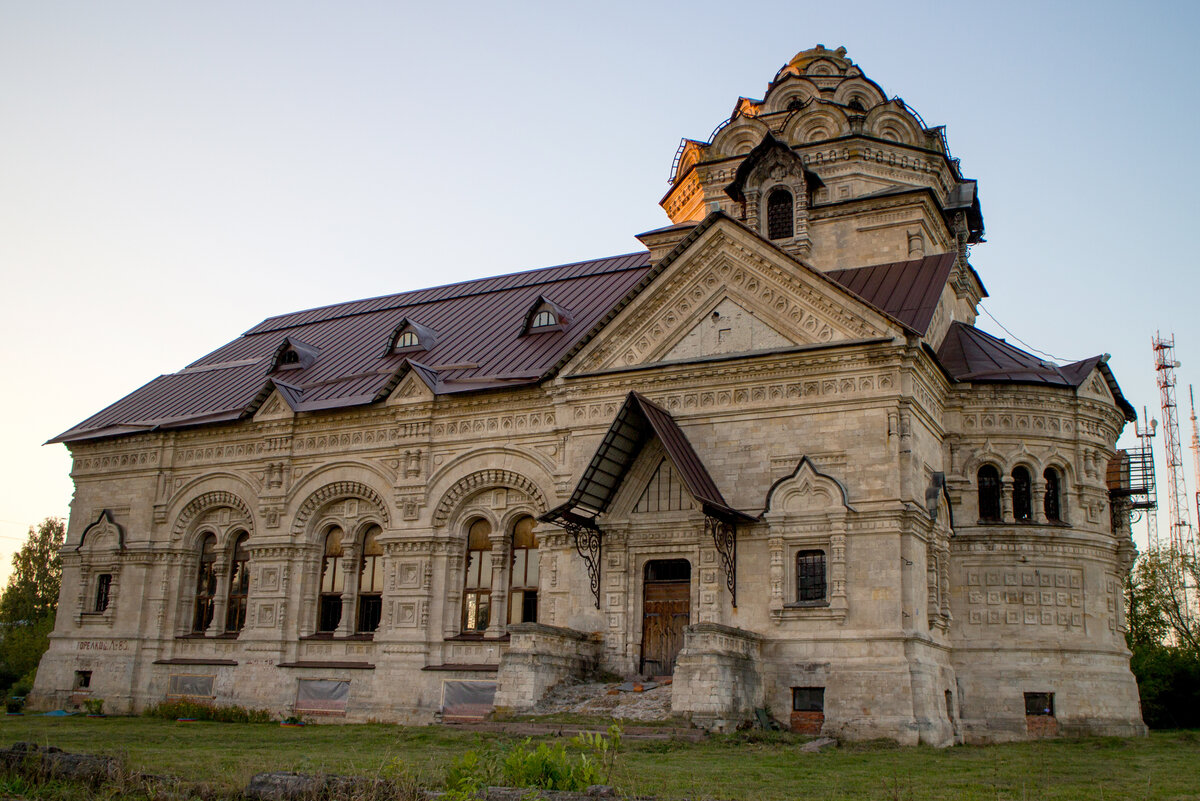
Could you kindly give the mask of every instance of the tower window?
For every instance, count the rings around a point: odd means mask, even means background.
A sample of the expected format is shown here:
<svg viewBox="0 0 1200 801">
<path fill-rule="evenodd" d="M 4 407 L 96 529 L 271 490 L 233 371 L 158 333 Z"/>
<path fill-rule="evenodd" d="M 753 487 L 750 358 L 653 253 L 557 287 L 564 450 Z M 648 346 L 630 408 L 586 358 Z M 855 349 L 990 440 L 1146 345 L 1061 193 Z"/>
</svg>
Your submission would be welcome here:
<svg viewBox="0 0 1200 801">
<path fill-rule="evenodd" d="M 94 611 L 98 613 L 106 611 L 110 602 L 112 574 L 100 574 L 97 578 L 96 592 L 94 606 Z"/>
<path fill-rule="evenodd" d="M 1030 473 L 1025 467 L 1015 467 L 1012 473 L 1013 485 L 1013 513 L 1015 521 L 1029 523 L 1032 518 L 1032 487 Z"/>
<path fill-rule="evenodd" d="M 1047 468 L 1044 473 L 1045 486 L 1044 507 L 1044 513 L 1047 521 L 1056 523 L 1062 522 L 1061 491 L 1061 484 L 1058 472 L 1053 468 Z"/>
<path fill-rule="evenodd" d="M 776 189 L 769 194 L 767 205 L 767 220 L 768 238 L 772 240 L 787 239 L 793 237 L 793 198 L 791 193 L 784 189 Z"/>
<path fill-rule="evenodd" d="M 977 476 L 979 516 L 980 521 L 993 522 L 999 522 L 1001 518 L 1000 507 L 1000 479 L 998 469 L 991 465 L 984 465 L 979 470 Z"/>
</svg>

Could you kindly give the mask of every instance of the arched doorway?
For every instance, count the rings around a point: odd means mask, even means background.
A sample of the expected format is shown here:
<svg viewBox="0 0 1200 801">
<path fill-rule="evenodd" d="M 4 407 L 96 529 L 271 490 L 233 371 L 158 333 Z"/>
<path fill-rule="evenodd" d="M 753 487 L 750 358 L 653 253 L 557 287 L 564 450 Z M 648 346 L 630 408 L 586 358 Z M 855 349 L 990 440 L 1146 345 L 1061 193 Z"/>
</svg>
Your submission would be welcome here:
<svg viewBox="0 0 1200 801">
<path fill-rule="evenodd" d="M 643 616 L 640 672 L 644 675 L 668 675 L 673 672 L 677 656 L 682 648 L 684 627 L 690 623 L 691 571 L 690 563 L 686 559 L 651 560 L 645 564 L 643 590 Z"/>
</svg>

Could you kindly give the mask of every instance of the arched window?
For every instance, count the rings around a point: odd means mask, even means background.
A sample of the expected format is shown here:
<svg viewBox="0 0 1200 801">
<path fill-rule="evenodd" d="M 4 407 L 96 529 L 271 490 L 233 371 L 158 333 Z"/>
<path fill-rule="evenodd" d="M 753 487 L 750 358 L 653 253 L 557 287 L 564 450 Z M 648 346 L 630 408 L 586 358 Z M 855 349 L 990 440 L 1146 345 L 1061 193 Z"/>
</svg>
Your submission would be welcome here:
<svg viewBox="0 0 1200 801">
<path fill-rule="evenodd" d="M 210 533 L 204 536 L 201 543 L 195 598 L 192 632 L 203 633 L 212 622 L 216 589 L 216 536 Z"/>
<path fill-rule="evenodd" d="M 539 559 L 538 544 L 533 531 L 535 524 L 534 518 L 527 516 L 518 519 L 513 529 L 508 623 L 537 622 L 537 606 L 539 575 Z"/>
<path fill-rule="evenodd" d="M 1000 477 L 997 468 L 991 465 L 985 465 L 979 468 L 977 476 L 979 516 L 980 521 L 995 522 L 1001 521 L 1000 490 Z"/>
<path fill-rule="evenodd" d="M 226 623 L 226 632 L 240 632 L 245 625 L 249 584 L 248 553 L 246 549 L 249 534 L 242 532 L 237 536 L 231 560 Z"/>
<path fill-rule="evenodd" d="M 530 326 L 532 328 L 551 326 L 557 325 L 558 321 L 553 312 L 548 310 L 542 310 L 536 314 Z"/>
<path fill-rule="evenodd" d="M 1032 520 L 1032 484 L 1029 471 L 1024 467 L 1017 466 L 1012 472 L 1013 486 L 1013 516 L 1016 521 L 1028 523 Z"/>
<path fill-rule="evenodd" d="M 490 539 L 491 527 L 487 520 L 480 519 L 473 522 L 468 531 L 468 537 L 466 567 L 466 578 L 464 587 L 462 632 L 484 632 L 488 626 L 490 611 L 490 594 L 492 579 L 491 543 Z"/>
<path fill-rule="evenodd" d="M 420 344 L 418 334 L 411 330 L 402 332 L 399 336 L 396 343 L 396 349 L 419 347 Z"/>
<path fill-rule="evenodd" d="M 1061 484 L 1058 471 L 1052 467 L 1046 469 L 1044 473 L 1045 486 L 1044 507 L 1044 513 L 1047 521 L 1057 523 L 1062 521 Z"/>
<path fill-rule="evenodd" d="M 785 189 L 776 189 L 770 193 L 767 203 L 767 220 L 768 238 L 772 240 L 792 238 L 793 234 L 793 198 L 791 193 Z"/>
<path fill-rule="evenodd" d="M 802 550 L 796 554 L 796 570 L 797 602 L 817 602 L 826 600 L 826 556 L 823 550 Z"/>
<path fill-rule="evenodd" d="M 329 528 L 326 536 L 322 566 L 318 607 L 318 632 L 334 632 L 337 628 L 341 620 L 342 602 L 341 595 L 344 590 L 342 529 L 336 526 Z"/>
<path fill-rule="evenodd" d="M 359 577 L 358 594 L 357 633 L 371 633 L 377 630 L 381 618 L 383 577 L 382 548 L 378 541 L 378 536 L 383 530 L 377 526 L 372 526 L 364 537 Z"/>
</svg>

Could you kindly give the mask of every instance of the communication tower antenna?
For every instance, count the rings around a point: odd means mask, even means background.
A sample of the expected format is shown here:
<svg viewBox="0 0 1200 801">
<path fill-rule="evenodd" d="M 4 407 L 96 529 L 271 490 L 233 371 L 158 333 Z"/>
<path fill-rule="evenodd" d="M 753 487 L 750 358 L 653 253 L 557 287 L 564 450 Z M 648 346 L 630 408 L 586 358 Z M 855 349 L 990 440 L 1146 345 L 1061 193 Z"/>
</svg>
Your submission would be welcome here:
<svg viewBox="0 0 1200 801">
<path fill-rule="evenodd" d="M 1194 389 L 1189 383 L 1190 418 L 1192 426 L 1191 447 L 1193 458 L 1193 477 L 1198 486 L 1195 495 L 1195 501 L 1197 513 L 1197 521 L 1200 525 L 1200 428 L 1198 428 L 1194 399 Z M 1191 543 L 1195 548 L 1195 540 Z"/>
<path fill-rule="evenodd" d="M 1170 523 L 1169 547 L 1179 553 L 1191 553 L 1193 540 L 1190 519 L 1190 506 L 1183 468 L 1175 389 L 1176 384 L 1175 369 L 1181 365 L 1174 357 L 1174 337 L 1167 339 L 1157 334 L 1152 340 L 1157 378 L 1163 415 L 1164 443 L 1166 455 L 1168 498 L 1168 507 Z"/>
<path fill-rule="evenodd" d="M 1149 417 L 1148 412 L 1144 406 L 1141 421 L 1135 421 L 1135 431 L 1139 444 L 1137 449 L 1129 453 L 1128 484 L 1129 501 L 1131 509 L 1139 514 L 1144 510 L 1147 524 L 1147 541 L 1150 550 L 1157 550 L 1160 546 L 1157 530 L 1157 510 L 1156 487 L 1153 457 L 1153 441 L 1158 425 L 1157 420 Z"/>
</svg>

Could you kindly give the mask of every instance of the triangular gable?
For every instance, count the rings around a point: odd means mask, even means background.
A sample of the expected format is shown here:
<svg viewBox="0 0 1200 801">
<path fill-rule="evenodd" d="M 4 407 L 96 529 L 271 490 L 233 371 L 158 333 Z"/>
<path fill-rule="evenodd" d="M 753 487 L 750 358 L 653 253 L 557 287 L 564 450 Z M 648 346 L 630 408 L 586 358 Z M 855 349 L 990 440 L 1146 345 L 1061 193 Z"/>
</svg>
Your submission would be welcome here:
<svg viewBox="0 0 1200 801">
<path fill-rule="evenodd" d="M 681 511 L 693 508 L 692 498 L 685 485 L 674 468 L 670 459 L 664 455 L 643 488 L 631 512 L 636 514 Z"/>
<path fill-rule="evenodd" d="M 660 362 L 726 298 L 753 313 L 755 317 L 798 346 L 890 339 L 907 333 L 908 327 L 816 269 L 796 259 L 723 213 L 713 212 L 660 261 L 633 291 L 616 307 L 603 333 L 584 345 L 572 359 L 574 372 L 595 372 Z"/>
<path fill-rule="evenodd" d="M 678 476 L 691 496 L 708 514 L 733 521 L 746 521 L 754 519 L 728 505 L 693 447 L 670 413 L 636 392 L 630 391 L 567 503 L 548 513 L 545 517 L 552 519 L 564 512 L 587 519 L 593 519 L 607 510 L 629 469 L 645 444 L 653 437 L 657 437 Z"/>
</svg>

